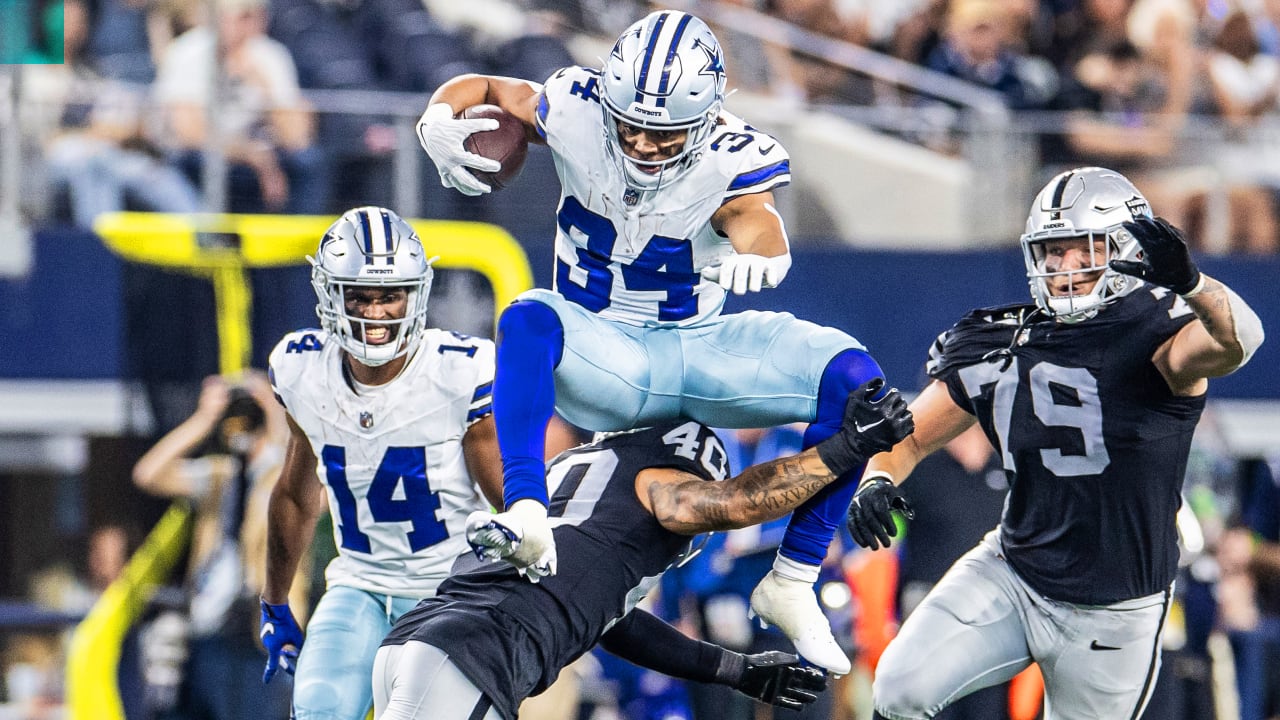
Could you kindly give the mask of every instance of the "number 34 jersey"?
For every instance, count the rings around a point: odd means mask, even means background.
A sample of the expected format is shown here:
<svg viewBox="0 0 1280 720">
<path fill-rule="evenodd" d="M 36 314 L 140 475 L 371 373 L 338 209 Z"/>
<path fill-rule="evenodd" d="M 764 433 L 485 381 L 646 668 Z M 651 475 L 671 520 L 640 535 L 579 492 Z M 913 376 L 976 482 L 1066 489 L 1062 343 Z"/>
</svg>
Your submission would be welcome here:
<svg viewBox="0 0 1280 720">
<path fill-rule="evenodd" d="M 717 264 L 732 250 L 728 240 L 713 229 L 709 219 L 725 202 L 737 196 L 773 190 L 790 182 L 789 156 L 778 141 L 723 110 L 706 147 L 684 175 L 657 191 L 629 190 L 616 157 L 607 149 L 597 70 L 571 66 L 555 73 L 541 89 L 536 128 L 551 148 L 563 192 L 557 217 L 555 289 L 568 299 L 605 318 L 636 325 L 691 325 L 716 315 L 724 303 L 724 290 L 716 283 L 702 280 L 701 270 Z"/>
<path fill-rule="evenodd" d="M 338 343 L 322 330 L 305 330 L 287 334 L 270 355 L 270 377 L 276 393 L 298 426 L 306 433 L 317 460 L 317 474 L 325 486 L 338 554 L 325 571 L 327 583 L 406 597 L 430 596 L 458 556 L 467 550 L 464 533 L 467 514 L 487 506 L 466 469 L 462 443 L 464 433 L 474 423 L 491 413 L 491 388 L 494 375 L 494 348 L 491 341 L 430 328 L 399 377 L 384 386 L 356 388 L 343 368 L 343 354 Z"/>
<path fill-rule="evenodd" d="M 1108 306 L 1092 318 L 1072 325 L 1046 320 L 1022 325 L 1034 307 L 1014 306 L 974 311 L 941 336 L 931 352 L 928 373 L 946 384 L 952 400 L 975 417 L 1000 455 L 1011 485 L 1001 524 L 1001 544 L 1011 566 L 1036 590 L 1051 599 L 1098 606 L 1161 592 L 1174 580 L 1178 552 L 1175 519 L 1193 432 L 1205 404 L 1204 396 L 1175 397 L 1151 359 L 1157 348 L 1195 317 L 1183 300 L 1161 288 L 1144 287 Z"/>
</svg>

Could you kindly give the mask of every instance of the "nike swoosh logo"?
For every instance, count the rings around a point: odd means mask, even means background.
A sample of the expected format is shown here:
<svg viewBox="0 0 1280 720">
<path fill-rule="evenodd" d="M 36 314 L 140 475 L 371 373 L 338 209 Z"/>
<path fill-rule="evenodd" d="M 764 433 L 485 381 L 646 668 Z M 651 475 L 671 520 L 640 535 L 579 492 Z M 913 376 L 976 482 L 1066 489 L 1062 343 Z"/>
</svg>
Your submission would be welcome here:
<svg viewBox="0 0 1280 720">
<path fill-rule="evenodd" d="M 883 423 L 884 419 L 882 419 L 868 425 L 864 426 L 860 425 L 855 422 L 855 428 L 857 432 L 861 433 L 871 429 Z"/>
<path fill-rule="evenodd" d="M 758 147 L 758 151 L 762 156 L 767 154 L 772 151 L 773 148 L 776 147 L 776 142 L 766 147 Z"/>
<path fill-rule="evenodd" d="M 260 639 L 264 638 L 268 635 L 273 635 L 275 631 L 274 624 L 269 622 L 262 626 L 260 634 Z"/>
<path fill-rule="evenodd" d="M 1099 644 L 1098 640 L 1093 640 L 1090 646 L 1090 649 L 1096 651 L 1110 651 L 1119 650 L 1122 648 L 1118 647 L 1108 646 Z"/>
</svg>

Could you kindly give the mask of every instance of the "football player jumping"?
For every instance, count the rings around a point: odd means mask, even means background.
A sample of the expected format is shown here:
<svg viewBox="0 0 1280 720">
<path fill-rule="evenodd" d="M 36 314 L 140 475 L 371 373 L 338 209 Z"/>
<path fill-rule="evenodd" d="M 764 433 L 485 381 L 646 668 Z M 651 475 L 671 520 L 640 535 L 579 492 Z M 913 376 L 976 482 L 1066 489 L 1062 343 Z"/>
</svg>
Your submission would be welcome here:
<svg viewBox="0 0 1280 720">
<path fill-rule="evenodd" d="M 493 342 L 426 327 L 426 309 L 434 271 L 414 230 L 394 212 L 376 206 L 349 210 L 326 231 L 311 262 L 322 330 L 301 330 L 285 336 L 270 355 L 270 380 L 287 413 L 291 432 L 284 468 L 270 499 L 266 583 L 262 598 L 262 640 L 269 652 L 264 682 L 282 668 L 292 674 L 297 657 L 293 716 L 298 720 L 361 720 L 372 705 L 370 680 L 375 652 L 394 622 L 423 598 L 431 596 L 458 556 L 468 550 L 463 530 L 469 513 L 501 501 L 501 477 L 490 397 L 494 370 Z M 287 604 L 289 585 L 327 499 L 338 555 L 326 568 L 327 587 L 308 625 L 304 650 L 302 633 Z"/>
<path fill-rule="evenodd" d="M 1084 167 L 1057 176 L 1035 198 L 1021 242 L 1034 304 L 974 310 L 937 340 L 926 368 L 933 380 L 913 403 L 916 432 L 891 451 L 872 458 L 848 516 L 854 539 L 871 548 L 888 544 L 894 529 L 887 507 L 902 494 L 897 487 L 922 458 L 977 422 L 1002 457 L 1011 488 L 1000 525 L 954 566 L 905 622 L 878 664 L 873 691 L 877 717 L 904 720 L 932 717 L 954 699 L 1009 679 L 1035 661 L 1044 673 L 1047 719 L 1140 718 L 1157 676 L 1163 627 L 1178 558 L 1175 518 L 1194 429 L 1205 405 L 1208 380 L 1243 367 L 1264 339 L 1260 319 L 1234 291 L 1196 269 L 1180 231 L 1152 215 L 1146 200 L 1126 178 L 1111 170 Z"/>
<path fill-rule="evenodd" d="M 541 450 L 546 425 L 555 408 L 573 424 L 595 431 L 618 431 L 685 416 L 717 427 L 765 427 L 800 421 L 811 423 L 805 439 L 808 447 L 836 433 L 847 393 L 883 372 L 861 344 L 849 335 L 777 312 L 720 313 L 727 291 L 739 294 L 779 285 L 791 265 L 787 236 L 771 191 L 790 183 L 789 157 L 780 142 L 723 109 L 726 79 L 721 48 L 705 22 L 682 12 L 659 10 L 621 34 L 602 68 L 566 67 L 541 84 L 497 76 L 462 75 L 438 88 L 418 124 L 419 137 L 445 184 L 471 196 L 490 191 L 471 170 L 495 171 L 499 164 L 463 149 L 467 135 L 497 127 L 492 119 L 454 119 L 465 107 L 495 103 L 524 121 L 529 139 L 550 146 L 561 185 L 553 290 L 530 290 L 504 311 L 500 319 L 493 406 L 504 467 L 505 512 L 484 522 L 501 524 L 520 540 L 511 559 L 535 579 L 555 572 L 556 552 L 546 517 L 547 492 Z M 836 643 L 811 587 L 835 530 L 847 510 L 861 467 L 795 511 L 774 565 L 750 598 L 755 613 L 785 631 L 805 658 L 836 673 L 847 673 L 851 663 Z"/>
</svg>

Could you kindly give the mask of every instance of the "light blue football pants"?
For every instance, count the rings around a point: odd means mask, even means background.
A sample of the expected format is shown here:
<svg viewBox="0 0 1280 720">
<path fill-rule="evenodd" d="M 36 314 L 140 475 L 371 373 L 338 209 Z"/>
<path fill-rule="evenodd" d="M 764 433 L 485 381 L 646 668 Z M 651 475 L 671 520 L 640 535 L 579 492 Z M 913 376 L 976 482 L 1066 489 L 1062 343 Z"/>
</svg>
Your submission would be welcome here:
<svg viewBox="0 0 1280 720">
<path fill-rule="evenodd" d="M 322 596 L 308 624 L 295 675 L 293 704 L 295 720 L 364 720 L 372 705 L 372 673 L 375 656 L 385 636 L 400 617 L 418 604 L 419 598 L 394 597 L 343 586 L 332 586 Z"/>
</svg>

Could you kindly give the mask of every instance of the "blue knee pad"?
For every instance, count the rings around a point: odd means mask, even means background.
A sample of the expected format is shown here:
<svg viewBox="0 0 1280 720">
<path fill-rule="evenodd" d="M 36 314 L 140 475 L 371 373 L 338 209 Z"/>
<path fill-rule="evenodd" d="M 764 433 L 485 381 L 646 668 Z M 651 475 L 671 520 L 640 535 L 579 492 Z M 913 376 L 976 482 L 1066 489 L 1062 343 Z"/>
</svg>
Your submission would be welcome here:
<svg viewBox="0 0 1280 720">
<path fill-rule="evenodd" d="M 501 315 L 498 326 L 495 378 L 493 388 L 493 409 L 504 474 L 504 505 L 509 508 L 516 500 L 530 498 L 547 505 L 548 497 L 545 476 L 545 435 L 547 425 L 554 411 L 555 396 L 554 371 L 561 358 L 564 342 L 563 326 L 555 312 L 545 304 L 527 300 L 513 303 Z"/>
<path fill-rule="evenodd" d="M 785 557 L 807 565 L 820 565 L 837 528 L 844 518 L 863 471 L 863 466 L 840 477 L 794 511 L 778 552 Z M 840 429 L 849 393 L 873 378 L 885 376 L 878 363 L 864 350 L 850 349 L 835 356 L 825 367 L 820 383 L 815 418 L 804 434 L 803 446 L 808 448 L 833 435 Z M 887 386 L 877 398 L 887 392 Z"/>
</svg>

